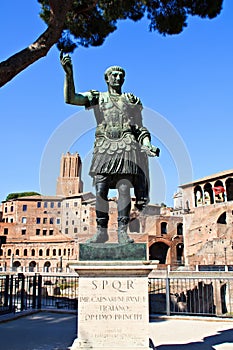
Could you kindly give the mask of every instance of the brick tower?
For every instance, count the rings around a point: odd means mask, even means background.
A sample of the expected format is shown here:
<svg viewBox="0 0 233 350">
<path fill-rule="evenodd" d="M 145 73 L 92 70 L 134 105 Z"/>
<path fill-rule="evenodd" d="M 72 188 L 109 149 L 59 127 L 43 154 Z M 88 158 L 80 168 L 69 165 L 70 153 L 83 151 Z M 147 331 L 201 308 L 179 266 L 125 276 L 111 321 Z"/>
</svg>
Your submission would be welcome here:
<svg viewBox="0 0 233 350">
<path fill-rule="evenodd" d="M 82 192 L 83 192 L 83 183 L 81 179 L 81 168 L 82 164 L 81 159 L 78 153 L 70 154 L 70 152 L 67 152 L 64 156 L 64 153 L 61 158 L 60 167 L 60 176 L 58 177 L 57 182 L 56 195 L 60 196 L 64 196 L 66 197 L 76 195 Z"/>
</svg>

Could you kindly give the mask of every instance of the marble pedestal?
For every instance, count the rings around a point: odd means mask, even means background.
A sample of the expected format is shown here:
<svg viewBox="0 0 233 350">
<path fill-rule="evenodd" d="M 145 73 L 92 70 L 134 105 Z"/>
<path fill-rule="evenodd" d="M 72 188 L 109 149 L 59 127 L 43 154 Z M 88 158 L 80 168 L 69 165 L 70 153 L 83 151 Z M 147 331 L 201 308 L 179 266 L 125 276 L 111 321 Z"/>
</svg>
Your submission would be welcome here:
<svg viewBox="0 0 233 350">
<path fill-rule="evenodd" d="M 149 318 L 148 295 L 148 274 L 156 267 L 155 262 L 141 261 L 99 261 L 95 262 L 91 261 L 83 261 L 72 265 L 78 274 L 79 278 L 78 317 L 78 337 L 72 345 L 71 350 L 87 350 L 91 349 L 96 350 L 149 350 Z"/>
</svg>

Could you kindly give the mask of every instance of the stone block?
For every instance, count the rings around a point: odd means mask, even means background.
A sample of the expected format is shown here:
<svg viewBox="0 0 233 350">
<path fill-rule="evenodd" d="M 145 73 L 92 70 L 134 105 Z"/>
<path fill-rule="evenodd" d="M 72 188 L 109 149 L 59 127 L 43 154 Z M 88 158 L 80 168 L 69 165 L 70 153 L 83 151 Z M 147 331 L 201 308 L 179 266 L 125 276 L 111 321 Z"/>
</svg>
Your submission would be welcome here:
<svg viewBox="0 0 233 350">
<path fill-rule="evenodd" d="M 129 261 L 138 260 L 136 261 L 143 260 L 141 261 L 147 260 L 147 247 L 146 243 L 133 243 L 128 244 L 108 243 L 100 244 L 102 243 L 95 243 L 90 244 L 79 244 L 79 260 L 82 261 Z"/>
</svg>

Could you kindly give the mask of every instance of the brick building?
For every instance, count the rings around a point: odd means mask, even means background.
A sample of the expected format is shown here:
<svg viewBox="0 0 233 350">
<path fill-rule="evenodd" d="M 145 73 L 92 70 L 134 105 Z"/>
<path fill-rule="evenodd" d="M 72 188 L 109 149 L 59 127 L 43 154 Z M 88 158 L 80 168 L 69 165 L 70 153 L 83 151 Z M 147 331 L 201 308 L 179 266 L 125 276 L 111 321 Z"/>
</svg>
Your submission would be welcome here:
<svg viewBox="0 0 233 350">
<path fill-rule="evenodd" d="M 183 237 L 183 218 L 180 216 L 172 216 L 170 211 L 169 214 L 165 213 L 166 214 L 162 213 L 153 219 L 153 224 L 149 230 L 148 228 L 148 239 L 150 259 L 155 260 L 159 260 L 161 264 L 166 264 L 178 266 L 184 264 L 184 259 L 183 254 L 184 250 Z"/>
<path fill-rule="evenodd" d="M 229 170 L 220 172 L 180 186 L 181 192 L 176 197 L 175 211 L 181 211 L 181 205 L 183 209 L 184 241 L 185 263 L 190 265 L 194 264 L 207 265 L 233 265 L 233 170 Z M 180 200 L 182 196 L 182 205 Z"/>
<path fill-rule="evenodd" d="M 79 257 L 79 244 L 84 242 L 95 233 L 96 224 L 95 209 L 95 196 L 90 192 L 83 193 L 83 184 L 81 178 L 81 159 L 77 153 L 73 154 L 67 153 L 61 157 L 60 173 L 57 182 L 57 189 L 56 196 L 50 196 L 36 195 L 16 198 L 2 202 L 0 229 L 0 236 L 6 236 L 6 244 L 2 245 L 0 252 L 0 270 L 40 271 L 69 271 L 69 263 L 77 261 Z M 146 242 L 148 247 L 148 256 L 152 259 L 159 259 L 161 264 L 172 264 L 183 263 L 183 239 L 182 216 L 171 216 L 169 210 L 161 212 L 161 206 L 150 204 L 142 214 L 132 209 L 129 227 L 129 234 L 137 242 Z M 110 242 L 117 242 L 117 198 L 109 198 L 109 212 L 110 216 L 109 231 Z M 134 209 L 134 197 L 131 204 Z"/>
<path fill-rule="evenodd" d="M 81 159 L 78 153 L 70 154 L 70 152 L 66 152 L 68 153 L 62 155 L 60 163 L 60 174 L 57 180 L 57 182 L 56 195 L 64 197 L 75 195 L 79 193 L 83 192 L 83 183 L 81 179 L 81 175 L 82 165 Z"/>
<path fill-rule="evenodd" d="M 76 259 L 77 255 L 76 247 L 74 238 L 62 233 L 61 229 L 62 225 L 62 201 L 59 197 L 45 196 L 33 196 L 29 197 L 24 197 L 2 202 L 3 214 L 2 222 L 0 224 L 0 231 L 6 238 L 6 244 L 2 246 L 0 253 L 0 262 L 2 269 L 10 269 L 17 268 L 23 271 L 57 271 L 66 266 L 70 259 Z"/>
</svg>

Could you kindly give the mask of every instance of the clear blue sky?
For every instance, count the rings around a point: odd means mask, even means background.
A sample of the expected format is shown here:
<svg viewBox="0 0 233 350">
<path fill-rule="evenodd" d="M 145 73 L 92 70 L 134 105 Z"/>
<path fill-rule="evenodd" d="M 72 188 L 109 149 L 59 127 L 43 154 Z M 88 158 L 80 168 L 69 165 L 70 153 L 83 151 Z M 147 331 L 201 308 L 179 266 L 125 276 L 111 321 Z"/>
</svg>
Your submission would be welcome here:
<svg viewBox="0 0 233 350">
<path fill-rule="evenodd" d="M 117 31 L 108 37 L 101 47 L 84 49 L 79 47 L 72 56 L 75 74 L 76 88 L 80 91 L 95 89 L 102 91 L 106 90 L 103 73 L 109 65 L 120 65 L 126 69 L 126 80 L 123 91 L 131 92 L 140 97 L 145 107 L 144 122 L 152 132 L 154 143 L 161 148 L 161 157 L 157 159 L 150 159 L 151 175 L 151 202 L 156 203 L 165 202 L 169 205 L 173 204 L 172 197 L 179 184 L 224 170 L 232 169 L 233 99 L 233 39 L 233 0 L 224 0 L 222 13 L 215 19 L 211 20 L 195 18 L 189 18 L 187 27 L 181 35 L 163 37 L 156 33 L 149 32 L 147 19 L 137 23 L 126 21 L 120 22 Z M 56 179 L 59 174 L 59 164 L 61 153 L 68 151 L 80 153 L 84 164 L 83 169 L 84 191 L 93 190 L 88 171 L 94 137 L 93 133 L 94 123 L 92 115 L 81 108 L 64 104 L 63 87 L 64 74 L 59 62 L 59 52 L 54 46 L 47 55 L 20 74 L 0 90 L 1 144 L 0 200 L 4 200 L 8 193 L 22 191 L 36 191 L 49 195 L 55 194 Z M 32 43 L 45 30 L 45 25 L 39 17 L 39 5 L 36 0 L 1 0 L 0 23 L 1 28 L 0 45 L 0 62 Z"/>
</svg>

